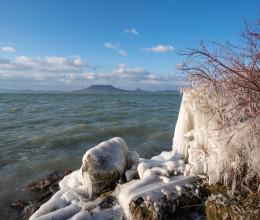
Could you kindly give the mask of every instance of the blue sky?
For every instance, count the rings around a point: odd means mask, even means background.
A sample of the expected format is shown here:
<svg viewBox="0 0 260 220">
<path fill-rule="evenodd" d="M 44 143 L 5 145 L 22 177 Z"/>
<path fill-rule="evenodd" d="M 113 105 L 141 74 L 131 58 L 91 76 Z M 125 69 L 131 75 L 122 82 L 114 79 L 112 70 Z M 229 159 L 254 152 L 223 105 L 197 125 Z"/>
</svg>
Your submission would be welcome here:
<svg viewBox="0 0 260 220">
<path fill-rule="evenodd" d="M 241 30 L 244 26 L 243 17 L 249 22 L 254 23 L 259 18 L 260 0 L 254 0 L 105 0 L 0 0 L 0 88 L 11 89 L 42 89 L 47 90 L 56 89 L 68 91 L 87 87 L 93 84 L 110 84 L 120 88 L 131 89 L 141 88 L 147 90 L 176 89 L 184 83 L 178 79 L 179 74 L 174 66 L 183 62 L 184 58 L 180 56 L 175 52 L 188 46 L 196 47 L 201 38 L 210 42 L 216 40 L 223 42 L 228 41 L 238 44 Z"/>
</svg>

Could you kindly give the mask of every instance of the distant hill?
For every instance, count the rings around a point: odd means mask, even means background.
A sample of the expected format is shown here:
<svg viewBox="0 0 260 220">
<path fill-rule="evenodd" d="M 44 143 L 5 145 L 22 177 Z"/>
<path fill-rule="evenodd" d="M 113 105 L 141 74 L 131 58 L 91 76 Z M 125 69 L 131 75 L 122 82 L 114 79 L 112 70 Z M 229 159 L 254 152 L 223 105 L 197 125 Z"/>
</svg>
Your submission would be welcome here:
<svg viewBox="0 0 260 220">
<path fill-rule="evenodd" d="M 0 93 L 63 93 L 63 91 L 57 90 L 22 90 L 6 89 L 0 89 Z"/>
<path fill-rule="evenodd" d="M 0 93 L 6 93 L 15 92 L 17 90 L 5 89 L 0 89 Z"/>
<path fill-rule="evenodd" d="M 84 89 L 73 91 L 75 93 L 119 93 L 136 94 L 147 94 L 152 93 L 169 94 L 175 94 L 180 93 L 177 91 L 173 91 L 169 90 L 159 91 L 154 92 L 146 91 L 139 89 L 139 88 L 135 90 L 125 90 L 117 88 L 111 85 L 92 85 L 89 87 Z"/>
<path fill-rule="evenodd" d="M 126 90 L 117 88 L 111 85 L 92 85 L 89 87 L 84 89 L 73 91 L 72 92 L 73 93 L 82 93 L 107 94 L 111 93 L 112 94 L 177 94 L 180 92 L 178 91 L 167 90 L 159 91 L 152 92 L 150 91 L 146 91 L 139 88 L 135 90 Z M 55 90 L 19 90 L 5 89 L 1 89 L 0 87 L 0 93 L 62 93 L 65 91 Z M 66 93 L 70 93 L 70 92 L 66 92 Z"/>
<path fill-rule="evenodd" d="M 74 92 L 79 93 L 125 93 L 129 91 L 121 89 L 116 88 L 111 85 L 93 85 L 89 87 L 81 90 L 72 91 Z"/>
<path fill-rule="evenodd" d="M 158 90 L 154 93 L 157 93 L 162 94 L 160 93 L 164 94 L 168 94 L 169 92 L 169 94 L 174 93 L 175 94 L 179 94 L 179 91 L 167 90 Z"/>
<path fill-rule="evenodd" d="M 146 91 L 145 91 L 138 88 L 138 89 L 131 91 L 134 93 L 151 93 Z"/>
</svg>

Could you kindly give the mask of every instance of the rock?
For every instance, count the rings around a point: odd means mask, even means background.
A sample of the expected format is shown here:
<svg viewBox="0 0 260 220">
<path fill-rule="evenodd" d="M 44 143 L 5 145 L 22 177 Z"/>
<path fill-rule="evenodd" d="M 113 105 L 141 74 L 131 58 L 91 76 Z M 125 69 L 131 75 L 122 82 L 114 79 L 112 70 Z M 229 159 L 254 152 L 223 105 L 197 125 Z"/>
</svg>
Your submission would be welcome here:
<svg viewBox="0 0 260 220">
<path fill-rule="evenodd" d="M 191 189 L 185 189 L 181 195 L 178 195 L 178 192 L 168 191 L 168 195 L 162 190 L 161 194 L 158 194 L 156 199 L 146 198 L 140 197 L 136 200 L 131 200 L 129 207 L 131 215 L 134 219 L 172 219 L 179 218 L 180 216 L 188 218 L 188 215 L 193 212 L 199 202 L 199 198 L 193 194 Z"/>
<path fill-rule="evenodd" d="M 84 210 L 80 212 L 75 215 L 71 218 L 69 219 L 74 220 L 91 220 L 91 216 L 87 210 Z"/>
<path fill-rule="evenodd" d="M 108 209 L 112 208 L 115 204 L 115 197 L 111 196 L 106 196 L 108 197 L 105 197 L 101 203 L 99 205 L 101 209 Z"/>
<path fill-rule="evenodd" d="M 32 215 L 41 207 L 39 206 L 33 206 L 29 211 L 27 215 L 26 220 L 29 220 Z"/>
<path fill-rule="evenodd" d="M 136 200 L 131 200 L 129 205 L 129 209 L 131 214 L 131 218 L 137 220 L 148 219 L 146 220 L 165 219 L 194 219 L 192 215 L 196 210 L 201 202 L 201 199 L 195 194 L 193 189 L 183 186 L 183 190 L 182 194 L 178 195 L 178 192 L 174 191 L 168 191 L 162 188 L 161 192 L 158 192 L 155 198 L 149 197 L 143 196 L 145 197 L 140 197 Z M 200 219 L 204 219 L 203 213 L 200 217 Z M 194 188 L 196 187 L 192 184 Z"/>
<path fill-rule="evenodd" d="M 195 219 L 189 215 L 199 209 L 204 207 L 200 206 L 203 197 L 201 187 L 195 176 L 177 176 L 169 177 L 170 182 L 163 182 L 159 176 L 145 176 L 141 179 L 134 180 L 121 185 L 117 185 L 116 192 L 119 203 L 124 209 L 127 219 L 181 219 L 180 216 L 185 216 L 186 219 Z"/>
<path fill-rule="evenodd" d="M 65 170 L 58 173 L 60 179 L 62 180 L 65 176 L 70 174 L 71 173 L 73 172 L 70 170 Z"/>
<path fill-rule="evenodd" d="M 25 189 L 30 190 L 43 190 L 45 189 L 50 185 L 49 182 L 46 181 L 45 183 L 45 180 L 43 180 L 41 181 L 33 182 L 27 185 Z"/>
<path fill-rule="evenodd" d="M 132 165 L 140 163 L 139 162 L 140 157 L 139 154 L 135 151 L 129 151 L 127 155 L 127 169 L 129 169 L 133 166 Z"/>
<path fill-rule="evenodd" d="M 143 174 L 146 173 L 144 172 L 150 168 L 150 164 L 145 162 L 140 162 L 142 163 L 139 163 L 137 168 L 138 174 L 141 180 L 143 178 Z"/>
<path fill-rule="evenodd" d="M 47 175 L 48 176 L 43 177 L 43 179 L 35 182 L 29 183 L 25 188 L 25 189 L 34 190 L 46 190 L 49 186 L 53 185 L 54 186 L 58 186 L 58 184 L 64 177 L 72 172 L 71 170 L 67 170 L 63 171 L 56 171 Z"/>
<path fill-rule="evenodd" d="M 256 220 L 260 219 L 259 199 L 254 197 L 248 196 L 247 198 L 242 196 L 238 197 L 234 196 L 233 197 L 229 197 L 228 195 L 219 194 L 217 195 L 213 195 L 208 198 L 206 202 L 206 211 L 207 219 L 211 220 L 220 219 L 224 219 L 236 220 L 245 219 Z"/>
<path fill-rule="evenodd" d="M 138 173 L 137 170 L 128 170 L 125 172 L 126 180 L 127 182 L 131 181 L 133 179 L 138 179 L 139 175 L 138 177 Z"/>
<path fill-rule="evenodd" d="M 91 220 L 122 220 L 123 218 L 123 213 L 121 209 L 119 208 L 111 210 L 98 211 L 100 212 L 95 213 L 92 215 Z"/>
<path fill-rule="evenodd" d="M 53 192 L 49 191 L 46 192 L 41 194 L 40 193 L 37 197 L 37 201 L 39 201 L 39 202 L 43 200 L 48 198 L 49 199 L 53 194 Z"/>
<path fill-rule="evenodd" d="M 82 160 L 82 165 L 81 169 L 84 182 L 86 188 L 90 197 L 95 194 L 99 194 L 103 189 L 108 188 L 112 186 L 114 187 L 123 174 L 126 166 L 127 160 L 126 162 L 126 157 L 128 153 L 128 148 L 125 142 L 122 138 L 116 137 L 104 142 L 103 142 L 87 151 Z"/>
<path fill-rule="evenodd" d="M 146 206 L 142 197 L 139 197 L 136 201 L 132 200 L 130 203 L 129 208 L 131 213 L 135 220 L 144 220 L 142 219 L 150 220 L 154 219 L 153 212 L 149 210 Z"/>
<path fill-rule="evenodd" d="M 105 198 L 109 196 L 111 196 L 112 192 L 113 194 L 114 189 L 111 188 L 103 190 L 99 196 L 99 198 Z"/>
<path fill-rule="evenodd" d="M 29 219 L 29 218 L 35 211 L 39 209 L 40 206 L 51 198 L 53 194 L 59 190 L 59 182 L 67 175 L 71 173 L 71 170 L 66 170 L 62 171 L 56 171 L 44 176 L 40 179 L 37 181 L 32 182 L 25 186 L 25 190 L 31 190 L 34 192 L 31 192 L 35 198 L 25 202 L 20 200 L 16 201 L 11 204 L 10 209 L 6 209 L 6 215 L 8 219 Z"/>
<path fill-rule="evenodd" d="M 29 204 L 24 202 L 20 200 L 12 203 L 12 207 L 18 209 L 22 209 L 26 206 L 25 205 Z"/>
</svg>

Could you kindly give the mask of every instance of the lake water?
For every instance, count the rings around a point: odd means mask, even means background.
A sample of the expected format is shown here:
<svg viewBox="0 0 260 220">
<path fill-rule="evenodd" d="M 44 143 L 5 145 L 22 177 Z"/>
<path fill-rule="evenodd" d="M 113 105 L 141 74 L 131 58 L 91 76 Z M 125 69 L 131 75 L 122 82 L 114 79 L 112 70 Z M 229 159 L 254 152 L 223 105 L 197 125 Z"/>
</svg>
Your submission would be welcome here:
<svg viewBox="0 0 260 220">
<path fill-rule="evenodd" d="M 95 146 L 101 142 L 116 136 L 122 137 L 126 142 L 130 150 L 135 150 L 143 157 L 148 158 L 159 153 L 164 150 L 170 151 L 172 147 L 172 139 L 181 101 L 181 96 L 176 94 L 75 94 L 0 94 L 0 210 L 2 214 L 6 207 L 12 202 L 20 199 L 26 201 L 30 195 L 21 189 L 29 182 L 44 174 L 55 170 L 68 169 L 75 170 L 80 168 L 82 156 L 90 148 Z"/>
</svg>

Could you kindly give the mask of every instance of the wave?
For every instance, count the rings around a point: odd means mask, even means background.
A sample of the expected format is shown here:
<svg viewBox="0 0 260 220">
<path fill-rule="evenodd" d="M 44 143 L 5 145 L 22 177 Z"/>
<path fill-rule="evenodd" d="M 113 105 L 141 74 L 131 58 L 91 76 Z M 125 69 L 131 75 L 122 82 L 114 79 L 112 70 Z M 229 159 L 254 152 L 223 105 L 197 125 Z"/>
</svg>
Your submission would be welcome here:
<svg viewBox="0 0 260 220">
<path fill-rule="evenodd" d="M 115 136 L 120 136 L 124 138 L 130 150 L 136 150 L 143 157 L 148 158 L 157 154 L 163 150 L 171 150 L 172 140 L 172 134 L 174 130 L 174 125 L 178 115 L 180 96 L 168 96 L 140 95 L 136 96 L 118 95 L 105 95 L 79 94 L 75 95 L 65 94 L 55 94 L 50 95 L 44 94 L 17 94 L 8 96 L 0 96 L 0 154 L 2 158 L 0 161 L 0 178 L 4 181 L 0 182 L 0 189 L 1 185 L 8 186 L 3 189 L 6 195 L 3 205 L 9 205 L 7 198 L 17 198 L 17 192 L 13 193 L 19 185 L 38 175 L 46 170 L 52 171 L 58 169 L 78 169 L 81 165 L 81 159 L 83 154 L 90 148 L 95 146 L 99 143 Z M 0 196 L 0 200 L 4 198 Z"/>
<path fill-rule="evenodd" d="M 7 110 L 12 113 L 15 113 L 21 110 L 18 108 L 11 108 Z"/>
<path fill-rule="evenodd" d="M 62 130 L 59 131 L 54 133 L 52 136 L 61 136 L 67 134 L 71 134 L 82 131 L 82 130 L 86 130 L 89 126 L 86 124 L 77 124 L 77 125 L 70 127 L 66 129 Z"/>
</svg>

